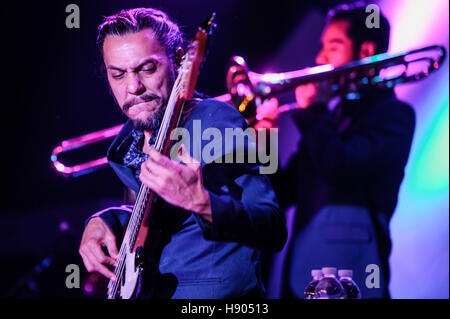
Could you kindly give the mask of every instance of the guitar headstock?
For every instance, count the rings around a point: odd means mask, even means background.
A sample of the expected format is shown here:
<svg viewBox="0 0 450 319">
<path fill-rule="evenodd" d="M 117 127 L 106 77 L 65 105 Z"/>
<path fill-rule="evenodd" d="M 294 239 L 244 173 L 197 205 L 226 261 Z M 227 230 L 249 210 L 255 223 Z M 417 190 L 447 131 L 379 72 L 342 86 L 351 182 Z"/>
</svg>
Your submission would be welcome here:
<svg viewBox="0 0 450 319">
<path fill-rule="evenodd" d="M 213 31 L 217 26 L 214 22 L 214 21 L 216 14 L 215 12 L 212 12 L 208 19 L 203 22 L 199 27 L 199 30 L 204 30 L 208 36 L 211 36 Z"/>
<path fill-rule="evenodd" d="M 181 66 L 179 71 L 182 75 L 181 80 L 181 90 L 180 97 L 185 100 L 189 100 L 193 98 L 194 93 L 200 68 L 206 54 L 209 38 L 216 26 L 214 22 L 215 12 L 213 12 L 208 19 L 199 26 L 194 40 L 189 45 L 183 58 Z"/>
</svg>

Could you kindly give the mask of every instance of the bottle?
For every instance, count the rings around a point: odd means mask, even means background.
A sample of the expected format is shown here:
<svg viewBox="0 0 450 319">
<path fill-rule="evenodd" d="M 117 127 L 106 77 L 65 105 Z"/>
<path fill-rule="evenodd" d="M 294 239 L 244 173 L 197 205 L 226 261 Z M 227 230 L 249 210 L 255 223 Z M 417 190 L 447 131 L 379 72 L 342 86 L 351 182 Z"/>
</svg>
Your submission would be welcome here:
<svg viewBox="0 0 450 319">
<path fill-rule="evenodd" d="M 316 269 L 311 271 L 312 278 L 313 278 L 311 282 L 306 286 L 304 293 L 304 299 L 315 299 L 315 288 L 318 283 L 322 277 L 322 271 Z"/>
<path fill-rule="evenodd" d="M 346 295 L 345 296 L 345 291 L 342 285 L 336 277 L 337 269 L 333 267 L 322 267 L 323 278 L 320 280 L 315 289 L 315 293 L 316 299 L 345 299 Z"/>
<path fill-rule="evenodd" d="M 361 293 L 359 288 L 353 279 L 352 280 L 353 275 L 353 271 L 352 270 L 340 269 L 338 272 L 339 280 L 344 288 L 344 289 L 346 293 L 347 299 L 361 299 Z"/>
</svg>

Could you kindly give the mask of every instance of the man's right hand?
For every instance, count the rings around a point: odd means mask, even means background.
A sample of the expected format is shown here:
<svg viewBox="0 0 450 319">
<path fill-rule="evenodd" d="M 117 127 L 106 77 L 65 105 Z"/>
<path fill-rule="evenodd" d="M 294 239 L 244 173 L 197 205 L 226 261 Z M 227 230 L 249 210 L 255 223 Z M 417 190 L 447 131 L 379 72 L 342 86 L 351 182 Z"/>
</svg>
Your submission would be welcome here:
<svg viewBox="0 0 450 319">
<path fill-rule="evenodd" d="M 115 236 L 107 224 L 99 217 L 94 217 L 89 221 L 84 230 L 79 251 L 88 272 L 93 272 L 97 271 L 106 277 L 113 280 L 118 280 L 114 274 L 106 265 L 115 266 L 118 253 Z M 106 247 L 109 254 L 109 256 L 105 255 L 101 247 Z"/>
<path fill-rule="evenodd" d="M 256 130 L 261 129 L 278 128 L 278 123 L 279 111 L 285 107 L 283 106 L 279 107 L 278 99 L 272 98 L 263 103 L 257 107 L 256 112 L 257 110 L 256 118 L 257 122 L 253 125 Z M 298 108 L 307 108 L 317 100 L 318 95 L 318 91 L 319 83 L 308 83 L 296 87 L 295 92 L 296 100 Z"/>
<path fill-rule="evenodd" d="M 317 90 L 318 84 L 316 83 L 309 83 L 301 85 L 300 85 L 296 87 L 295 91 L 296 101 L 299 108 L 304 108 L 302 109 L 309 107 L 314 101 L 317 95 Z"/>
<path fill-rule="evenodd" d="M 278 128 L 278 100 L 275 98 L 271 98 L 263 103 L 257 107 L 256 112 L 257 112 L 256 117 L 257 122 L 253 125 L 256 130 L 263 129 Z"/>
</svg>

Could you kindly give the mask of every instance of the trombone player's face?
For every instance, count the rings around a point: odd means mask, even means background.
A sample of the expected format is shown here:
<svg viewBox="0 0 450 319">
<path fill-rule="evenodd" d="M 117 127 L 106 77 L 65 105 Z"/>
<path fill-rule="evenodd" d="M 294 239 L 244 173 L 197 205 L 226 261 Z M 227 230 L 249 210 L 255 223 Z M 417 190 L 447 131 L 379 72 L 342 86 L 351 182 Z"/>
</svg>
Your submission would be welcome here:
<svg viewBox="0 0 450 319">
<path fill-rule="evenodd" d="M 370 41 L 364 41 L 359 48 L 354 48 L 354 43 L 347 33 L 350 23 L 347 21 L 338 21 L 330 22 L 325 28 L 321 37 L 321 49 L 317 55 L 315 61 L 317 65 L 331 64 L 334 68 L 342 66 L 354 60 L 362 59 L 375 54 L 376 50 L 376 46 L 374 42 Z M 327 103 L 333 94 L 330 85 L 325 82 L 319 83 L 308 83 L 297 87 L 295 91 L 296 100 L 299 108 L 307 108 L 315 102 L 322 102 Z"/>
<path fill-rule="evenodd" d="M 317 65 L 331 64 L 334 68 L 342 66 L 352 61 L 372 56 L 376 53 L 376 44 L 371 41 L 364 41 L 359 48 L 354 48 L 354 44 L 347 32 L 350 25 L 348 21 L 340 20 L 331 22 L 324 28 L 321 38 L 321 49 L 318 53 L 315 60 Z M 296 87 L 295 91 L 295 95 L 298 108 L 307 108 L 315 102 L 327 102 L 331 97 L 333 93 L 331 89 L 327 83 L 323 82 L 321 86 L 319 83 L 309 83 Z M 258 122 L 254 127 L 258 129 L 272 128 L 277 127 L 278 109 L 278 99 L 272 98 L 269 102 L 264 103 L 257 108 L 257 118 L 260 117 Z"/>
<path fill-rule="evenodd" d="M 346 64 L 356 59 L 354 52 L 353 42 L 346 33 L 350 23 L 346 21 L 335 21 L 328 24 L 322 32 L 321 41 L 321 49 L 318 53 L 315 60 L 317 65 L 331 64 L 335 68 Z M 319 89 L 319 83 L 313 82 L 298 86 L 295 90 L 296 101 L 299 108 L 307 108 L 315 102 L 327 102 L 331 96 L 332 92 L 330 86 L 323 81 Z"/>
<path fill-rule="evenodd" d="M 335 21 L 326 26 L 321 37 L 321 49 L 317 55 L 315 61 L 317 65 L 331 64 L 335 67 L 341 66 L 354 60 L 354 56 L 353 41 L 347 36 L 347 31 L 349 24 L 347 21 Z"/>
<path fill-rule="evenodd" d="M 317 65 L 330 64 L 334 66 L 335 68 L 346 64 L 354 60 L 362 59 L 363 58 L 374 55 L 376 51 L 376 46 L 374 42 L 368 41 L 363 42 L 358 50 L 355 50 L 353 41 L 348 35 L 347 31 L 350 25 L 349 21 L 335 21 L 328 24 L 323 31 L 321 38 L 321 49 L 318 53 L 315 60 Z"/>
</svg>

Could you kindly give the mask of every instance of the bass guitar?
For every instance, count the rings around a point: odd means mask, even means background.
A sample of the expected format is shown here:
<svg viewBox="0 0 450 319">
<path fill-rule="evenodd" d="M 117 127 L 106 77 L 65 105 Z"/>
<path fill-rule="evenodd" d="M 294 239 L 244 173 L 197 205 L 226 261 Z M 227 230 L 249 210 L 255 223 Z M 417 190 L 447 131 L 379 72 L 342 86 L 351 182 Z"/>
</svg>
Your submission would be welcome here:
<svg viewBox="0 0 450 319">
<path fill-rule="evenodd" d="M 117 264 L 114 270 L 117 280 L 109 280 L 107 295 L 108 299 L 130 299 L 135 298 L 139 295 L 141 279 L 143 268 L 143 258 L 144 246 L 149 230 L 149 218 L 152 213 L 152 207 L 157 194 L 145 185 L 141 184 L 122 242 L 117 259 Z M 170 134 L 179 124 L 185 102 L 193 98 L 200 67 L 206 54 L 207 42 L 215 25 L 213 21 L 216 13 L 213 13 L 208 20 L 199 27 L 195 37 L 189 45 L 183 57 L 178 71 L 178 75 L 174 83 L 154 146 L 161 154 L 168 156 L 171 145 Z"/>
</svg>

